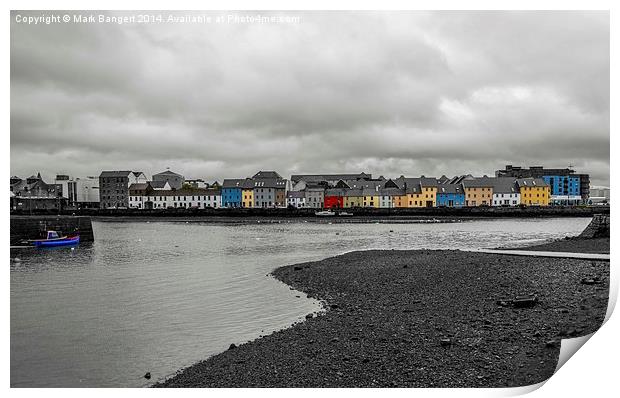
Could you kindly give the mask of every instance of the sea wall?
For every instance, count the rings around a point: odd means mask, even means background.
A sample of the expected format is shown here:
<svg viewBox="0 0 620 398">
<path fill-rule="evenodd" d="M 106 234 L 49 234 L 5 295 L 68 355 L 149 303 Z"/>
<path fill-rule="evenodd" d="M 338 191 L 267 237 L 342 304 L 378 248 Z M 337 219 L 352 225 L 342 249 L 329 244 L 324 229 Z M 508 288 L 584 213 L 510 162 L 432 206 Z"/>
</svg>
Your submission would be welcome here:
<svg viewBox="0 0 620 398">
<path fill-rule="evenodd" d="M 584 238 L 588 239 L 595 238 L 610 238 L 610 218 L 609 214 L 596 214 L 588 226 L 579 236 L 579 238 Z"/>
<path fill-rule="evenodd" d="M 90 242 L 94 241 L 94 236 L 92 227 L 91 218 L 86 216 L 53 216 L 35 215 L 31 216 L 15 215 L 11 215 L 10 220 L 10 245 L 20 245 L 24 240 L 45 238 L 47 230 L 54 230 L 62 234 L 67 234 L 79 232 L 81 242 Z"/>
<path fill-rule="evenodd" d="M 429 217 L 489 217 L 493 218 L 504 217 L 591 217 L 597 214 L 609 214 L 609 206 L 570 207 L 554 206 L 552 207 L 476 207 L 454 208 L 413 208 L 393 209 L 357 208 L 344 210 L 354 215 L 353 217 L 383 217 L 387 218 L 418 217 L 422 218 Z M 149 210 L 127 209 L 84 209 L 77 211 L 65 211 L 60 214 L 73 215 L 81 215 L 97 217 L 239 217 L 280 217 L 284 218 L 297 217 L 316 217 L 315 212 L 319 209 L 269 209 L 265 208 L 247 209 L 159 209 Z M 42 215 L 49 214 L 57 214 L 57 211 L 50 211 L 40 210 L 33 213 Z M 20 214 L 18 211 L 11 214 Z"/>
</svg>

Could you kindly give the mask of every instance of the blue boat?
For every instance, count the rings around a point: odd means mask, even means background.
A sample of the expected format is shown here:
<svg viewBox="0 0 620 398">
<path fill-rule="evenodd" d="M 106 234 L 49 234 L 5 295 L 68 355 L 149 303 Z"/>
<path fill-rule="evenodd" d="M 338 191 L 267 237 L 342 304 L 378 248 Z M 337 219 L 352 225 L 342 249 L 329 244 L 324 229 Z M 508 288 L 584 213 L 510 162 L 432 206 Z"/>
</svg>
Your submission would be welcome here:
<svg viewBox="0 0 620 398">
<path fill-rule="evenodd" d="M 36 247 L 48 247 L 67 246 L 79 244 L 80 238 L 78 234 L 65 236 L 60 237 L 56 231 L 48 231 L 46 239 L 31 240 L 30 242 Z"/>
</svg>

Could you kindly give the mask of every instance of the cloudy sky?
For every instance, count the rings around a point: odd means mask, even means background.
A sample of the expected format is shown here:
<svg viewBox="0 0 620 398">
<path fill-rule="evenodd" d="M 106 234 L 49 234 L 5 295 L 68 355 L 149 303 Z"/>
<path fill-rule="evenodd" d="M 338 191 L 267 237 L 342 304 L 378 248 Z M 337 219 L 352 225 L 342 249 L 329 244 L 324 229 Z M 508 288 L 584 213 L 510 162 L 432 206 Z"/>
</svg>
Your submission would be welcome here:
<svg viewBox="0 0 620 398">
<path fill-rule="evenodd" d="M 214 18 L 211 23 L 118 24 L 114 23 L 59 23 L 30 25 L 16 21 L 18 15 L 42 16 L 41 12 L 12 12 L 11 30 L 11 175 L 27 176 L 38 171 L 49 178 L 60 172 L 74 176 L 98 175 L 101 170 L 138 169 L 150 175 L 169 168 L 190 178 L 217 179 L 250 176 L 260 169 L 275 170 L 286 177 L 293 173 L 367 172 L 388 177 L 425 175 L 490 174 L 507 164 L 568 167 L 591 174 L 592 185 L 609 185 L 609 85 L 609 14 L 605 12 L 314 12 L 277 14 L 300 17 L 296 23 L 216 23 L 215 17 L 229 18 L 226 12 L 196 13 Z M 257 15 L 253 12 L 236 12 L 238 16 Z"/>
</svg>

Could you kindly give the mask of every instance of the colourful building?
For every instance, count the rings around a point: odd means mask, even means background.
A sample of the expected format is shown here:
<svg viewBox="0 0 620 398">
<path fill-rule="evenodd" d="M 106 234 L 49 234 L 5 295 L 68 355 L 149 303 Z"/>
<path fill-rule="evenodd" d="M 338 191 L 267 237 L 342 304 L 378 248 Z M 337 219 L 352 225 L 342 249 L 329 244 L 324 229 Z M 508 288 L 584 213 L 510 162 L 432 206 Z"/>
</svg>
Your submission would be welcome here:
<svg viewBox="0 0 620 398">
<path fill-rule="evenodd" d="M 287 184 L 287 180 L 283 179 L 276 171 L 258 171 L 251 179 L 254 185 L 253 189 L 254 207 L 266 208 L 279 207 L 285 207 L 287 204 L 286 196 Z"/>
<path fill-rule="evenodd" d="M 325 190 L 324 199 L 324 207 L 327 209 L 335 209 L 344 208 L 344 200 L 346 193 L 346 188 L 331 188 Z"/>
<path fill-rule="evenodd" d="M 246 178 L 242 185 L 241 196 L 241 207 L 246 208 L 254 208 L 254 182 L 252 179 Z"/>
<path fill-rule="evenodd" d="M 517 179 L 520 195 L 520 203 L 527 206 L 548 206 L 550 202 L 550 186 L 541 178 L 524 178 L 520 179 Z"/>
<path fill-rule="evenodd" d="M 436 198 L 438 187 L 437 179 L 433 178 L 428 178 L 424 176 L 420 178 L 420 184 L 422 192 L 424 195 L 424 207 L 436 207 Z"/>
<path fill-rule="evenodd" d="M 221 195 L 222 207 L 232 208 L 236 208 L 241 207 L 242 201 L 242 190 L 245 179 L 224 179 L 222 186 Z"/>
<path fill-rule="evenodd" d="M 362 188 L 362 207 L 379 208 L 380 206 L 380 197 L 378 189 L 378 185 L 376 188 Z"/>
<path fill-rule="evenodd" d="M 520 193 L 516 182 L 516 178 L 510 177 L 498 177 L 493 179 L 494 181 L 492 206 L 518 206 L 520 203 Z"/>
<path fill-rule="evenodd" d="M 387 186 L 379 190 L 380 198 L 380 208 L 397 208 L 406 198 L 404 190 L 397 187 Z"/>
<path fill-rule="evenodd" d="M 361 207 L 363 206 L 363 197 L 362 188 L 356 189 L 348 189 L 344 198 L 344 208 L 348 208 Z"/>
<path fill-rule="evenodd" d="M 306 207 L 305 204 L 305 192 L 303 191 L 288 191 L 287 194 L 287 207 L 299 208 L 303 208 Z"/>
<path fill-rule="evenodd" d="M 578 204 L 582 201 L 580 177 L 579 175 L 545 175 L 541 178 L 550 186 L 551 202 L 558 204 L 564 204 L 568 205 L 573 204 Z"/>
<path fill-rule="evenodd" d="M 461 207 L 465 206 L 465 194 L 463 188 L 461 184 L 440 184 L 437 186 L 436 203 L 437 207 Z"/>
<path fill-rule="evenodd" d="M 492 204 L 494 179 L 485 176 L 480 178 L 469 177 L 462 180 L 465 197 L 465 206 L 469 207 L 484 206 L 489 206 Z"/>
<path fill-rule="evenodd" d="M 406 178 L 402 176 L 394 181 L 399 188 L 405 190 L 405 196 L 395 196 L 395 203 L 396 207 L 416 208 L 427 207 L 436 207 L 437 180 L 433 178 L 422 177 L 420 178 Z"/>
</svg>

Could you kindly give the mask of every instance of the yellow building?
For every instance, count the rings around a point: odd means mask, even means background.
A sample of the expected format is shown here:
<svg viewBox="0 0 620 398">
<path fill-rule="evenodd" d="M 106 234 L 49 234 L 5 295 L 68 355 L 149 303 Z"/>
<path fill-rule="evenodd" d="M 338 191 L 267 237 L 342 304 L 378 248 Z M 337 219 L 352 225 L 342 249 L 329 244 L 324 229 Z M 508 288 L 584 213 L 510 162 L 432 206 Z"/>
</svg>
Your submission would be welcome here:
<svg viewBox="0 0 620 398">
<path fill-rule="evenodd" d="M 550 187 L 543 179 L 537 178 L 526 178 L 522 179 L 518 179 L 517 182 L 519 188 L 520 198 L 520 204 L 528 206 L 548 206 L 550 202 Z"/>
<path fill-rule="evenodd" d="M 241 204 L 243 208 L 253 208 L 254 200 L 254 193 L 253 189 L 244 189 L 246 188 L 242 189 Z"/>
<path fill-rule="evenodd" d="M 349 189 L 344 197 L 344 201 L 343 206 L 345 208 L 359 207 L 363 207 L 364 197 L 362 193 L 362 189 Z"/>
<path fill-rule="evenodd" d="M 462 183 L 463 183 L 465 198 L 465 207 L 488 206 L 492 205 L 493 191 L 493 183 L 494 179 L 487 177 L 480 178 L 464 179 Z"/>
<path fill-rule="evenodd" d="M 428 207 L 436 207 L 437 185 L 437 180 L 433 178 L 428 178 L 424 177 L 418 178 L 406 178 L 402 176 L 394 181 L 399 187 L 405 191 L 405 195 L 401 196 L 395 196 L 394 201 L 395 207 L 417 208 Z"/>
<path fill-rule="evenodd" d="M 377 189 L 369 188 L 362 188 L 362 207 L 380 208 L 380 195 Z"/>
<path fill-rule="evenodd" d="M 423 196 L 425 195 L 421 191 L 421 186 L 413 186 L 411 187 L 407 187 L 406 192 L 406 203 L 404 204 L 409 208 L 426 207 L 423 205 L 424 201 Z"/>
<path fill-rule="evenodd" d="M 421 187 L 421 192 L 423 195 L 424 207 L 436 207 L 437 187 L 437 180 L 434 178 L 428 178 L 422 177 L 420 185 Z"/>
<path fill-rule="evenodd" d="M 392 199 L 394 207 L 399 208 L 406 208 L 407 206 L 407 197 L 406 193 L 403 192 L 402 194 L 395 194 Z"/>
<path fill-rule="evenodd" d="M 251 208 L 255 207 L 254 204 L 254 180 L 247 178 L 242 182 L 241 199 L 241 207 L 246 208 Z"/>
</svg>

